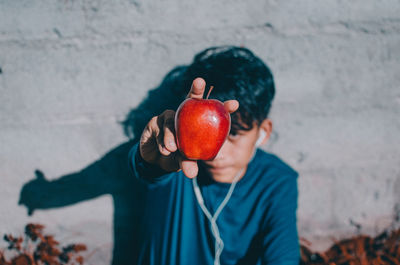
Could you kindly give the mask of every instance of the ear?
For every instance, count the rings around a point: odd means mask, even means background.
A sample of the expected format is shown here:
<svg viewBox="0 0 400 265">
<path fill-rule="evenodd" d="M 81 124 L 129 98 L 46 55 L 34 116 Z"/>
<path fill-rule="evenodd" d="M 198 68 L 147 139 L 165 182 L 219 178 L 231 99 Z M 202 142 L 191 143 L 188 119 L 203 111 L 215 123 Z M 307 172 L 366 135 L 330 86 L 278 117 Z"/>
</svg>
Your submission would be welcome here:
<svg viewBox="0 0 400 265">
<path fill-rule="evenodd" d="M 272 121 L 269 119 L 265 119 L 260 125 L 260 130 L 261 130 L 265 131 L 266 135 L 261 143 L 261 145 L 263 145 L 267 143 L 271 135 L 273 127 Z"/>
</svg>

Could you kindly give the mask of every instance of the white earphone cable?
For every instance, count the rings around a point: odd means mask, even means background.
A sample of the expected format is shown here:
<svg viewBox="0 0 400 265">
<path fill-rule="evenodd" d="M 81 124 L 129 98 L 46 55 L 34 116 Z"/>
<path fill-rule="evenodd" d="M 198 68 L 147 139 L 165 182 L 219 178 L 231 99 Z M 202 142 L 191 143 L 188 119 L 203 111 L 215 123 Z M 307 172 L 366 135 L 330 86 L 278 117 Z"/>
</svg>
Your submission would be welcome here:
<svg viewBox="0 0 400 265">
<path fill-rule="evenodd" d="M 197 182 L 197 177 L 193 178 L 193 186 L 197 201 L 206 217 L 210 221 L 212 233 L 215 239 L 215 252 L 214 265 L 220 265 L 220 256 L 223 250 L 224 246 L 223 240 L 220 236 L 219 230 L 216 221 L 221 212 L 228 202 L 238 181 L 238 180 L 244 170 L 242 168 L 235 176 L 230 187 L 226 196 L 213 215 L 209 212 L 204 203 L 204 200 Z"/>
</svg>

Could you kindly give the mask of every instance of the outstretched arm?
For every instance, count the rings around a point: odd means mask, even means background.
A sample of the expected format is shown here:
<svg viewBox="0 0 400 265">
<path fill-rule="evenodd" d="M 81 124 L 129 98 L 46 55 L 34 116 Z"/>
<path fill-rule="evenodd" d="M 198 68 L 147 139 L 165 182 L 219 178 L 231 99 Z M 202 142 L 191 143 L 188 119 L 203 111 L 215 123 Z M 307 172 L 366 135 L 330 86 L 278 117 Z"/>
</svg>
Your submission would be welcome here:
<svg viewBox="0 0 400 265">
<path fill-rule="evenodd" d="M 128 142 L 117 147 L 109 152 L 103 157 L 80 171 L 65 175 L 55 180 L 47 180 L 43 172 L 39 170 L 35 171 L 36 178 L 25 184 L 21 190 L 19 204 L 25 205 L 28 209 L 28 214 L 32 214 L 35 209 L 45 209 L 65 206 L 97 197 L 104 194 L 112 194 L 133 186 L 129 183 L 133 180 L 129 172 L 126 158 L 129 151 L 133 144 L 132 142 Z"/>
</svg>

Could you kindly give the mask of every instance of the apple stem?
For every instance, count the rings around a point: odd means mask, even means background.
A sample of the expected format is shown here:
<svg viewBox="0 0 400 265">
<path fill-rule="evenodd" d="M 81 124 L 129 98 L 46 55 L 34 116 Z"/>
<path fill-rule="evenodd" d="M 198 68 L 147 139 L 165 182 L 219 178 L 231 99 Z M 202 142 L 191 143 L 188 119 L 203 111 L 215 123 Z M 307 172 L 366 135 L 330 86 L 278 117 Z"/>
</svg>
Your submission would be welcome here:
<svg viewBox="0 0 400 265">
<path fill-rule="evenodd" d="M 209 96 L 214 87 L 215 86 L 210 86 L 210 88 L 207 94 L 206 98 L 207 100 Z"/>
</svg>

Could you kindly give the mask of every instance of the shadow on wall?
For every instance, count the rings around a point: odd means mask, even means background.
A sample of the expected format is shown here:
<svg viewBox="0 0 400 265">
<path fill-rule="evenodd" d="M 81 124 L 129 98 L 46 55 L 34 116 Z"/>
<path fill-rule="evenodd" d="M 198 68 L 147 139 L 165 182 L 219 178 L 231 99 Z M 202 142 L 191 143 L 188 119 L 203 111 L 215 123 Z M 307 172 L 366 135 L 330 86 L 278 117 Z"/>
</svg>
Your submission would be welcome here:
<svg viewBox="0 0 400 265">
<path fill-rule="evenodd" d="M 168 73 L 164 78 L 160 86 L 150 91 L 146 99 L 136 108 L 131 110 L 122 124 L 125 133 L 130 140 L 114 148 L 99 160 L 92 163 L 80 171 L 65 175 L 55 180 L 49 181 L 41 171 L 35 170 L 36 178 L 26 183 L 21 190 L 19 204 L 27 206 L 29 216 L 37 209 L 46 209 L 63 207 L 94 198 L 106 194 L 112 194 L 114 209 L 113 223 L 114 235 L 113 264 L 130 264 L 133 246 L 136 244 L 135 239 L 138 218 L 141 214 L 139 204 L 145 204 L 137 199 L 142 191 L 140 182 L 133 177 L 129 169 L 128 154 L 131 148 L 138 140 L 146 124 L 153 116 L 161 114 L 165 109 L 176 109 L 185 96 L 184 80 L 183 75 L 187 66 L 178 66 Z"/>
</svg>

